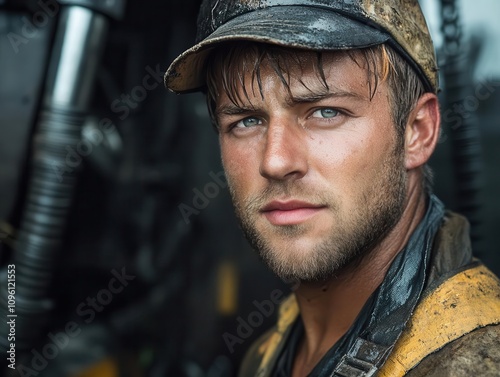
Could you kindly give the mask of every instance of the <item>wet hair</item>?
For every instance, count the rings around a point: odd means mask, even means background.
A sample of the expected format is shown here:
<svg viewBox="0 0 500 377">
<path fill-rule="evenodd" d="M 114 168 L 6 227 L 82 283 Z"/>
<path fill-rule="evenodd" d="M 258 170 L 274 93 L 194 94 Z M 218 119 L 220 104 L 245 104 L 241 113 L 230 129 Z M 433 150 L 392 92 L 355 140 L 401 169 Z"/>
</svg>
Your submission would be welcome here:
<svg viewBox="0 0 500 377">
<path fill-rule="evenodd" d="M 285 89 L 292 95 L 290 87 L 292 67 L 304 70 L 306 66 L 304 53 L 315 54 L 313 69 L 324 90 L 328 92 L 329 86 L 325 76 L 323 65 L 323 52 L 298 49 L 248 41 L 238 41 L 225 43 L 211 51 L 207 60 L 206 83 L 206 93 L 208 109 L 212 122 L 217 130 L 216 108 L 217 98 L 224 92 L 235 105 L 241 104 L 245 100 L 251 104 L 248 91 L 255 95 L 256 86 L 262 99 L 264 94 L 261 82 L 261 66 L 264 61 L 272 69 L 283 84 Z M 391 47 L 385 44 L 362 49 L 339 50 L 335 53 L 346 54 L 359 66 L 366 70 L 370 100 L 375 96 L 379 83 L 387 81 L 391 110 L 391 116 L 396 127 L 398 140 L 400 147 L 404 147 L 404 135 L 409 116 L 419 99 L 426 91 L 423 83 L 410 64 Z M 427 191 L 431 191 L 432 183 L 432 172 L 426 164 L 424 170 L 425 181 L 424 185 Z M 251 84 L 245 83 L 245 76 L 251 73 Z M 305 87 L 309 89 L 300 77 L 294 77 Z M 307 67 L 310 67 L 310 59 L 307 59 Z"/>
</svg>

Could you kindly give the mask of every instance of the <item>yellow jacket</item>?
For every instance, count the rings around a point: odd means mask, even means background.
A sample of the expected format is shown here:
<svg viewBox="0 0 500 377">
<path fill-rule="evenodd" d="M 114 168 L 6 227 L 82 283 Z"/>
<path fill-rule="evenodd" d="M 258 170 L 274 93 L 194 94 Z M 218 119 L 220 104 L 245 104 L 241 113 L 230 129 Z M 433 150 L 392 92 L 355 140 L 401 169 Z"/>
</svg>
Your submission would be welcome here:
<svg viewBox="0 0 500 377">
<path fill-rule="evenodd" d="M 477 261 L 469 263 L 466 256 L 470 253 L 470 243 L 468 237 L 468 224 L 465 219 L 458 215 L 448 213 L 434 240 L 431 262 L 425 289 L 403 332 L 393 347 L 386 361 L 378 371 L 369 373 L 358 372 L 352 376 L 409 377 L 452 377 L 500 376 L 500 280 L 484 266 Z M 277 324 L 254 343 L 248 352 L 241 367 L 239 377 L 265 377 L 272 376 L 273 368 L 286 342 L 299 311 L 294 295 L 290 295 L 281 305 Z"/>
</svg>

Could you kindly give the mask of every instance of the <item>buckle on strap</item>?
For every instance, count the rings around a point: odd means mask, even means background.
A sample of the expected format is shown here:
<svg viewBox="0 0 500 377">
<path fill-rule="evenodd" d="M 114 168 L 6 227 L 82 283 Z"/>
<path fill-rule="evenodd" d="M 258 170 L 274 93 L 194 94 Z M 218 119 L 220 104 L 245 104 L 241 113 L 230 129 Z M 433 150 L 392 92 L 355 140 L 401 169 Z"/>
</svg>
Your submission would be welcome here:
<svg viewBox="0 0 500 377">
<path fill-rule="evenodd" d="M 370 377 L 374 376 L 380 366 L 383 364 L 392 348 L 392 346 L 383 346 L 358 337 L 349 351 L 346 355 L 344 355 L 330 377 Z"/>
</svg>

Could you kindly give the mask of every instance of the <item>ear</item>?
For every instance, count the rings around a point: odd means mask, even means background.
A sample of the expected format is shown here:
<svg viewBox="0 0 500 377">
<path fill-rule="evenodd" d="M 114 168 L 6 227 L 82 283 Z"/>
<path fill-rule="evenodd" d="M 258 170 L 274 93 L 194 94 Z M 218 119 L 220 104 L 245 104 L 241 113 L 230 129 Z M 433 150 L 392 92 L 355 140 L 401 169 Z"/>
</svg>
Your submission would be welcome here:
<svg viewBox="0 0 500 377">
<path fill-rule="evenodd" d="M 405 163 L 407 171 L 424 165 L 428 161 L 436 146 L 439 138 L 440 126 L 440 119 L 439 104 L 437 96 L 432 93 L 426 93 L 421 96 L 412 112 L 410 114 L 405 132 Z"/>
</svg>

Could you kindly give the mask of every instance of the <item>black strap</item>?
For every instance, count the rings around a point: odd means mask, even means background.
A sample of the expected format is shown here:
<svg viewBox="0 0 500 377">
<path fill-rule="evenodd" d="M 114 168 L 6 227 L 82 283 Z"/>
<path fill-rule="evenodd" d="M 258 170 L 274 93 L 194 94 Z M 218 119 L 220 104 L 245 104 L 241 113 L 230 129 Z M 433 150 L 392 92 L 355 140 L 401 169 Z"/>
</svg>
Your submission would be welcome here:
<svg viewBox="0 0 500 377">
<path fill-rule="evenodd" d="M 442 222 L 444 215 L 444 206 L 435 196 L 431 195 L 425 216 L 412 235 L 407 245 L 397 256 L 391 265 L 382 284 L 372 296 L 375 300 L 373 309 L 355 322 L 362 321 L 359 332 L 348 334 L 353 338 L 345 339 L 341 347 L 333 347 L 311 373 L 310 377 L 364 377 L 373 376 L 384 363 L 394 345 L 398 340 L 422 294 L 426 279 L 426 271 L 430 258 L 434 238 Z"/>
<path fill-rule="evenodd" d="M 381 365 L 385 361 L 393 346 L 383 346 L 358 337 L 347 355 L 343 356 L 340 362 L 330 377 L 373 377 L 378 370 L 377 366 Z"/>
</svg>

